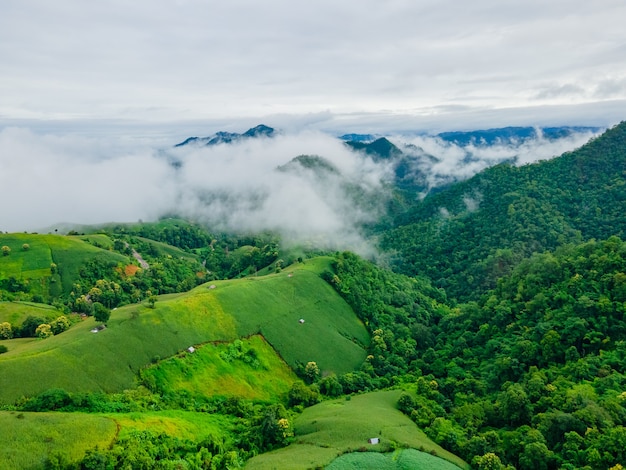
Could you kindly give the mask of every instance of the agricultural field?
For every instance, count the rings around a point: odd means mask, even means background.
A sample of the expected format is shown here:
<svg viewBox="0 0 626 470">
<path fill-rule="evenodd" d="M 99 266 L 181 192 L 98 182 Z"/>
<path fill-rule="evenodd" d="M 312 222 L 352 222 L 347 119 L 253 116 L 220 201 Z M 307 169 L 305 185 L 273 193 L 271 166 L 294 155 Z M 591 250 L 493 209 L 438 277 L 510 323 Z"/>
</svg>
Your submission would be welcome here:
<svg viewBox="0 0 626 470">
<path fill-rule="evenodd" d="M 40 469 L 44 467 L 49 457 L 55 455 L 67 461 L 76 461 L 81 459 L 87 450 L 96 446 L 107 447 L 113 442 L 116 436 L 117 430 L 115 421 L 107 417 L 81 413 L 37 412 L 39 413 L 0 411 L 0 469 Z"/>
<path fill-rule="evenodd" d="M 366 393 L 323 402 L 306 409 L 294 422 L 294 442 L 286 448 L 260 455 L 250 460 L 245 468 L 258 470 L 278 468 L 295 470 L 327 466 L 339 456 L 359 451 L 389 452 L 397 448 L 412 448 L 437 456 L 452 464 L 454 468 L 470 468 L 463 460 L 448 452 L 432 441 L 405 415 L 397 409 L 397 402 L 402 392 L 397 390 Z M 369 438 L 379 438 L 379 444 L 368 444 Z"/>
<path fill-rule="evenodd" d="M 46 297 L 55 297 L 71 291 L 72 287 L 85 263 L 96 258 L 115 264 L 119 263 L 128 264 L 130 259 L 122 255 L 98 247 L 77 237 L 56 235 L 24 234 L 15 233 L 13 234 L 0 234 L 0 246 L 6 246 L 10 250 L 9 254 L 0 256 L 0 279 L 7 280 L 14 279 L 28 284 L 32 294 L 38 294 Z M 97 236 L 100 243 L 104 244 L 109 237 Z"/>
<path fill-rule="evenodd" d="M 392 453 L 382 454 L 374 452 L 355 452 L 343 455 L 334 460 L 331 464 L 326 467 L 327 470 L 350 470 L 354 469 L 365 470 L 458 470 L 459 467 L 443 459 L 424 452 L 413 449 L 400 449 Z"/>
<path fill-rule="evenodd" d="M 88 450 L 98 447 L 102 449 L 110 447 L 115 440 L 131 438 L 138 433 L 150 432 L 155 435 L 163 434 L 176 439 L 198 442 L 209 439 L 216 442 L 227 441 L 230 431 L 234 425 L 232 419 L 221 415 L 172 410 L 157 412 L 93 414 L 54 412 L 18 412 L 0 411 L 0 459 L 0 469 L 44 469 L 49 461 L 61 462 L 65 464 L 80 461 Z"/>
<path fill-rule="evenodd" d="M 13 325 L 20 325 L 26 317 L 31 316 L 40 317 L 47 320 L 52 320 L 61 314 L 56 308 L 46 304 L 42 304 L 27 302 L 0 302 L 0 323 L 7 322 Z"/>
<path fill-rule="evenodd" d="M 105 329 L 97 333 L 90 332 L 97 325 L 93 317 L 89 317 L 62 334 L 43 340 L 20 342 L 16 339 L 3 341 L 10 351 L 0 356 L 0 374 L 7 384 L 0 388 L 0 403 L 11 403 L 23 396 L 32 396 L 51 388 L 61 388 L 71 392 L 116 392 L 137 386 L 137 373 L 147 365 L 180 353 L 190 347 L 212 342 L 228 342 L 260 333 L 290 367 L 315 360 L 322 370 L 339 374 L 357 368 L 365 358 L 364 346 L 370 341 L 366 330 L 349 307 L 313 270 L 297 268 L 261 278 L 220 281 L 202 285 L 186 293 L 159 297 L 152 309 L 147 303 L 124 306 L 113 311 Z"/>
<path fill-rule="evenodd" d="M 295 367 L 298 362 L 304 364 L 315 360 L 323 373 L 344 373 L 355 369 L 365 360 L 365 349 L 369 343 L 369 336 L 364 326 L 345 302 L 339 302 L 336 292 L 320 278 L 317 273 L 308 269 L 296 267 L 273 275 L 221 283 L 214 293 L 224 309 L 232 314 L 236 321 L 238 335 L 244 336 L 260 332 L 290 366 Z"/>
<path fill-rule="evenodd" d="M 244 398 L 253 400 L 278 401 L 286 396 L 294 382 L 299 380 L 293 372 L 261 336 L 255 335 L 247 339 L 226 343 L 207 344 L 197 348 L 193 354 L 181 354 L 163 361 L 142 371 L 142 379 L 144 383 L 150 383 L 150 388 L 158 390 L 162 394 L 174 393 L 184 391 L 193 396 L 197 395 L 205 397 L 219 396 Z"/>
</svg>

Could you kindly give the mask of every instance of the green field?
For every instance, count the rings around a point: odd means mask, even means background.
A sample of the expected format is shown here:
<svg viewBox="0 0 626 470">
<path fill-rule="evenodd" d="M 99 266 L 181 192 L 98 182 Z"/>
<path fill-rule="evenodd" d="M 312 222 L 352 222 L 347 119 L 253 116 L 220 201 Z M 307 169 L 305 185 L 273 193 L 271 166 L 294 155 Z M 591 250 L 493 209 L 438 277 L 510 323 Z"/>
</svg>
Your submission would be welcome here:
<svg viewBox="0 0 626 470">
<path fill-rule="evenodd" d="M 76 462 L 83 458 L 85 451 L 96 447 L 107 448 L 118 438 L 123 438 L 135 431 L 149 431 L 156 434 L 165 434 L 171 437 L 198 442 L 210 436 L 218 440 L 225 440 L 233 424 L 231 419 L 221 415 L 175 411 L 110 414 L 99 414 L 44 412 L 37 413 L 0 411 L 0 470 L 27 469 L 43 469 L 49 457 L 62 456 L 65 462 Z"/>
<path fill-rule="evenodd" d="M 114 420 L 102 416 L 80 413 L 37 413 L 0 411 L 0 469 L 43 469 L 47 458 L 55 454 L 62 454 L 70 461 L 76 461 L 82 458 L 86 450 L 93 448 L 97 445 L 103 448 L 109 446 L 116 437 L 117 427 Z"/>
<path fill-rule="evenodd" d="M 0 256 L 0 279 L 7 279 L 11 277 L 19 280 L 28 282 L 31 289 L 31 293 L 36 294 L 57 296 L 63 292 L 70 292 L 82 266 L 88 261 L 97 257 L 113 263 L 128 264 L 129 259 L 122 255 L 95 246 L 77 237 L 54 235 L 26 234 L 14 233 L 12 234 L 0 234 L 0 245 L 9 247 L 11 251 L 8 256 Z M 103 246 L 107 244 L 107 237 L 101 235 L 96 238 Z M 57 265 L 58 274 L 53 274 L 50 267 L 53 263 Z M 28 245 L 28 249 L 23 248 L 24 244 Z"/>
<path fill-rule="evenodd" d="M 216 297 L 225 311 L 230 312 L 236 320 L 237 332 L 241 337 L 260 332 L 292 368 L 299 362 L 305 364 L 310 361 L 316 361 L 322 372 L 344 373 L 356 369 L 366 357 L 364 347 L 369 344 L 369 337 L 365 328 L 348 305 L 338 297 L 337 293 L 314 272 L 301 268 L 285 270 L 279 274 L 222 283 L 215 290 Z"/>
<path fill-rule="evenodd" d="M 434 443 L 405 415 L 397 409 L 397 402 L 402 392 L 397 390 L 370 393 L 324 402 L 306 409 L 294 422 L 295 437 L 294 443 L 285 448 L 255 457 L 248 462 L 246 469 L 305 469 L 327 466 L 340 455 L 360 450 L 387 452 L 396 447 L 412 448 L 434 453 L 439 457 L 462 468 L 470 468 L 464 461 Z M 380 444 L 368 445 L 368 438 L 380 438 Z"/>
<path fill-rule="evenodd" d="M 413 449 L 403 449 L 390 453 L 382 454 L 374 452 L 355 452 L 343 455 L 334 460 L 331 464 L 326 467 L 327 470 L 351 470 L 355 469 L 362 470 L 458 470 L 459 467 L 445 460 L 426 453 Z"/>
<path fill-rule="evenodd" d="M 287 395 L 293 383 L 298 379 L 290 368 L 279 358 L 274 350 L 261 336 L 254 336 L 246 340 L 230 343 L 207 344 L 199 348 L 192 354 L 182 354 L 166 360 L 143 371 L 142 376 L 145 382 L 151 382 L 151 388 L 155 388 L 164 394 L 183 390 L 192 395 L 237 397 L 258 400 L 279 400 Z M 254 351 L 254 361 L 252 357 L 250 351 Z"/>
<path fill-rule="evenodd" d="M 260 333 L 291 367 L 300 362 L 316 361 L 322 370 L 339 374 L 357 368 L 365 358 L 365 351 L 361 345 L 369 341 L 366 329 L 348 306 L 316 273 L 316 264 L 312 263 L 262 278 L 220 281 L 200 286 L 187 293 L 162 296 L 153 309 L 144 304 L 129 305 L 113 311 L 106 329 L 98 333 L 89 332 L 96 324 L 93 318 L 86 319 L 62 334 L 43 340 L 24 342 L 15 339 L 3 341 L 10 350 L 0 356 L 0 376 L 4 378 L 0 391 L 0 403 L 12 403 L 24 396 L 31 396 L 51 388 L 61 388 L 71 392 L 82 391 L 114 392 L 135 387 L 138 370 L 153 362 L 176 355 L 190 346 L 219 341 L 226 342 Z M 300 318 L 306 319 L 304 324 L 298 323 Z"/>
<path fill-rule="evenodd" d="M 0 322 L 8 322 L 13 325 L 20 325 L 25 318 L 29 316 L 40 317 L 47 320 L 52 320 L 63 314 L 55 308 L 46 304 L 38 304 L 27 302 L 0 302 Z"/>
</svg>

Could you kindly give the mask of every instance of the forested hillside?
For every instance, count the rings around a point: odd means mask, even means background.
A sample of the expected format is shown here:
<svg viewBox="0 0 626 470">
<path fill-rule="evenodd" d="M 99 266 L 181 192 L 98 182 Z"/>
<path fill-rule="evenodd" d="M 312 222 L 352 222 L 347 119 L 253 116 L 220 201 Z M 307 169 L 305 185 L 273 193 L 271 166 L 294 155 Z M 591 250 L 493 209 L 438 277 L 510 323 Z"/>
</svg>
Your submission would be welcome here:
<svg viewBox="0 0 626 470">
<path fill-rule="evenodd" d="M 496 288 L 483 294 L 478 302 L 465 303 L 451 309 L 435 300 L 436 294 L 425 283 L 380 270 L 349 254 L 342 255 L 334 265 L 335 273 L 332 283 L 370 326 L 374 337 L 366 368 L 370 385 L 411 382 L 415 389 L 400 398 L 399 406 L 436 442 L 480 468 L 504 468 L 487 465 L 495 460 L 523 469 L 550 468 L 608 468 L 626 459 L 626 265 L 626 244 L 616 236 L 605 241 L 563 246 L 553 253 L 537 254 L 524 261 L 509 275 L 500 279 Z"/>
<path fill-rule="evenodd" d="M 507 273 L 522 259 L 536 252 L 555 249 L 565 243 L 574 243 L 593 238 L 604 239 L 612 235 L 623 236 L 626 228 L 626 216 L 623 209 L 626 199 L 626 123 L 621 123 L 579 149 L 549 161 L 518 167 L 508 164 L 501 164 L 429 197 L 397 216 L 391 230 L 383 229 L 381 245 L 384 249 L 398 253 L 393 262 L 394 268 L 406 274 L 427 276 L 439 287 L 443 287 L 451 298 L 462 300 L 476 298 L 486 289 L 494 287 L 498 278 Z"/>
</svg>

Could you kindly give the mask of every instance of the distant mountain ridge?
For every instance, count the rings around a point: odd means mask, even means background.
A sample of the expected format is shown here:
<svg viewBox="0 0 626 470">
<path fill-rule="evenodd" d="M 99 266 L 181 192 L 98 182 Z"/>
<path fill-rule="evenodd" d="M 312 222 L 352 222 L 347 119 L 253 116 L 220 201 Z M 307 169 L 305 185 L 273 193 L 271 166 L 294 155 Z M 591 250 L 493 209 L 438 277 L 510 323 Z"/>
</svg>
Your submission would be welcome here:
<svg viewBox="0 0 626 470">
<path fill-rule="evenodd" d="M 472 145 L 487 146 L 502 144 L 519 143 L 535 138 L 542 137 L 549 140 L 553 140 L 566 137 L 576 133 L 585 132 L 598 133 L 602 128 L 596 127 L 572 126 L 561 126 L 559 127 L 547 127 L 543 128 L 529 127 L 508 127 L 483 130 L 445 132 L 437 134 L 438 137 L 447 142 L 462 146 Z"/>
<path fill-rule="evenodd" d="M 175 145 L 174 147 L 181 147 L 189 145 L 208 146 L 216 145 L 226 143 L 231 143 L 249 139 L 251 138 L 272 137 L 276 135 L 276 131 L 274 128 L 261 124 L 247 130 L 243 134 L 221 131 L 220 131 L 210 136 L 204 137 L 190 137 Z"/>
</svg>

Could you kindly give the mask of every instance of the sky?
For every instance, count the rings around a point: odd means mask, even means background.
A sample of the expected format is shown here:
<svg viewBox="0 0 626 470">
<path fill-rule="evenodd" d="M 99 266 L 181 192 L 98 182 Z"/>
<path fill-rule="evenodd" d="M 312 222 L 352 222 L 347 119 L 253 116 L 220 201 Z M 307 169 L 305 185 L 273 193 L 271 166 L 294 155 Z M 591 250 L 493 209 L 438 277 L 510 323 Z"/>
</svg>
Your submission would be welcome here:
<svg viewBox="0 0 626 470">
<path fill-rule="evenodd" d="M 211 0 L 100 0 L 92 3 L 81 0 L 3 0 L 0 5 L 0 127 L 26 127 L 37 132 L 123 135 L 150 138 L 206 135 L 221 129 L 239 131 L 260 123 L 291 130 L 313 129 L 329 132 L 390 132 L 464 130 L 520 125 L 612 125 L 624 119 L 626 104 L 626 2 L 619 0 L 494 1 L 410 0 L 267 0 L 263 2 L 248 0 L 215 1 Z"/>
</svg>

